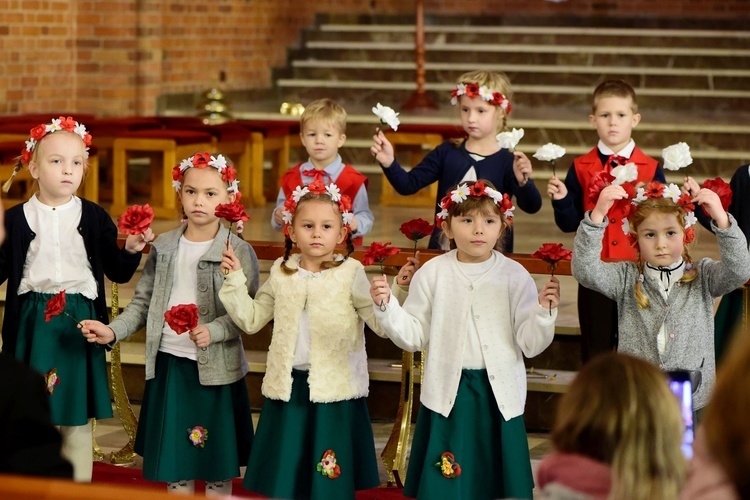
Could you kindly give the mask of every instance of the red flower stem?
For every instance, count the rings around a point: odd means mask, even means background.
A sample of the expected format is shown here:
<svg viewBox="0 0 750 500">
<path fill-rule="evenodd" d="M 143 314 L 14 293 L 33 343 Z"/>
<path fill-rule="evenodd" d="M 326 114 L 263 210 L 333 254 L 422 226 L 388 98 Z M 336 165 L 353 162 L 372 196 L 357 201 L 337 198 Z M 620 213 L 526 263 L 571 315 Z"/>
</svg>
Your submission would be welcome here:
<svg viewBox="0 0 750 500">
<path fill-rule="evenodd" d="M 413 255 L 414 257 L 416 256 L 418 240 L 415 240 L 414 243 L 414 251 Z"/>
<path fill-rule="evenodd" d="M 378 261 L 380 265 L 380 271 L 381 275 L 384 275 L 384 259 L 379 259 Z M 386 307 L 384 303 L 384 300 L 381 300 L 379 307 L 382 312 L 386 312 Z"/>
<path fill-rule="evenodd" d="M 78 325 L 82 323 L 68 313 L 64 311 L 61 313 L 67 316 L 73 320 L 76 324 L 77 325 Z"/>
</svg>

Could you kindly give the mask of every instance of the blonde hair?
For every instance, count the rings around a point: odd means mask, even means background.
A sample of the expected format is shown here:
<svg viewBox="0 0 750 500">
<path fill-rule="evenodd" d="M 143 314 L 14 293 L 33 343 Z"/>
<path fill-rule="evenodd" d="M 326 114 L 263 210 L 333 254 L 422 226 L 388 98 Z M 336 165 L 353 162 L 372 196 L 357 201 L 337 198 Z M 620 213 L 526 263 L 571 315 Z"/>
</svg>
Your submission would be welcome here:
<svg viewBox="0 0 750 500">
<path fill-rule="evenodd" d="M 512 219 L 507 219 L 500 209 L 493 198 L 486 196 L 468 196 L 465 200 L 460 203 L 453 204 L 448 210 L 448 215 L 444 222 L 449 228 L 454 217 L 460 217 L 472 212 L 477 211 L 483 215 L 499 216 L 501 220 L 502 226 L 498 240 L 494 247 L 497 251 L 502 251 L 507 229 L 512 225 Z M 475 182 L 482 182 L 489 188 L 496 189 L 489 180 L 479 179 Z M 451 249 L 457 248 L 453 239 L 449 240 Z M 447 193 L 457 189 L 458 185 L 448 188 Z"/>
<path fill-rule="evenodd" d="M 580 454 L 611 466 L 612 474 L 612 488 L 608 497 L 618 499 L 677 499 L 684 477 L 686 464 L 681 448 L 683 424 L 678 401 L 669 388 L 665 375 L 648 362 L 625 354 L 607 353 L 595 357 L 583 367 L 559 402 L 551 437 L 556 449 L 564 453 Z"/>
<path fill-rule="evenodd" d="M 482 70 L 478 70 L 462 74 L 456 81 L 457 84 L 475 83 L 479 86 L 485 86 L 493 91 L 502 93 L 508 101 L 512 103 L 513 98 L 510 80 L 506 74 L 502 72 L 493 72 Z M 504 113 L 501 121 L 498 126 L 497 133 L 507 130 L 507 114 Z"/>
<path fill-rule="evenodd" d="M 747 421 L 747 416 L 750 411 L 750 391 L 746 390 L 750 382 L 750 336 L 748 331 L 738 327 L 727 356 L 718 371 L 711 401 L 706 410 L 701 426 L 705 431 L 708 448 L 712 456 L 721 467 L 733 485 L 739 498 L 750 498 L 750 492 L 750 439 Z"/>
<path fill-rule="evenodd" d="M 638 104 L 635 91 L 631 85 L 623 80 L 618 79 L 616 80 L 607 80 L 601 83 L 595 88 L 592 99 L 592 114 L 596 114 L 597 108 L 600 100 L 604 98 L 612 97 L 627 98 L 631 98 L 631 109 L 635 115 L 638 111 Z"/>
<path fill-rule="evenodd" d="M 331 204 L 334 208 L 335 212 L 340 214 L 339 203 L 333 201 L 330 195 L 326 193 L 315 193 L 309 192 L 301 197 L 292 216 L 292 220 L 291 225 L 293 225 L 301 206 L 305 203 L 313 200 Z M 286 274 L 294 274 L 298 270 L 288 267 L 286 264 L 291 254 L 294 243 L 285 229 L 285 251 L 281 265 L 282 271 Z M 347 258 L 354 252 L 354 248 L 351 231 L 347 229 L 347 233 L 345 241 L 347 249 Z M 321 269 L 327 269 L 337 267 L 344 262 L 340 260 L 338 261 L 334 260 L 321 263 Z M 342 217 L 338 217 L 339 223 L 343 225 Z"/>
<path fill-rule="evenodd" d="M 313 122 L 329 122 L 336 125 L 342 134 L 346 134 L 346 128 L 347 114 L 344 108 L 334 100 L 328 98 L 324 98 L 313 101 L 306 106 L 300 120 L 301 130 L 304 132 L 306 125 Z"/>
<path fill-rule="evenodd" d="M 654 213 L 660 213 L 673 214 L 676 218 L 680 227 L 685 228 L 685 210 L 673 202 L 671 198 L 663 198 L 649 198 L 648 200 L 637 205 L 635 212 L 629 217 L 629 223 L 630 233 L 637 237 L 637 233 L 638 229 L 645 219 Z M 697 276 L 697 268 L 691 265 L 693 262 L 688 249 L 688 245 L 684 244 L 682 257 L 686 267 L 684 272 L 679 282 L 684 283 L 691 283 Z M 634 292 L 636 302 L 641 309 L 649 308 L 650 300 L 643 290 L 642 282 L 638 280 L 635 285 Z M 643 275 L 644 271 L 644 263 L 640 255 L 640 251 L 636 240 L 636 246 L 638 249 L 638 255 L 637 264 L 639 275 Z"/>
</svg>

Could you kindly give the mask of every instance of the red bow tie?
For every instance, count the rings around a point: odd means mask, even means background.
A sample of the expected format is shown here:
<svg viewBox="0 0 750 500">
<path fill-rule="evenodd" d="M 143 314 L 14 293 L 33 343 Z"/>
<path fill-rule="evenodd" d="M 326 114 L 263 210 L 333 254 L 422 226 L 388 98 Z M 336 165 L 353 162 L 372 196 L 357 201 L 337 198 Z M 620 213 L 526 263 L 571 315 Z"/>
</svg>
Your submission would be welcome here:
<svg viewBox="0 0 750 500">
<path fill-rule="evenodd" d="M 630 159 L 623 156 L 613 154 L 609 156 L 605 164 L 609 172 L 614 168 L 618 166 L 625 165 L 628 161 Z"/>
<path fill-rule="evenodd" d="M 311 170 L 306 170 L 301 172 L 302 175 L 308 177 L 313 177 L 312 182 L 319 181 L 324 183 L 324 177 L 328 177 L 330 180 L 330 176 L 326 172 L 322 170 L 313 169 Z"/>
</svg>

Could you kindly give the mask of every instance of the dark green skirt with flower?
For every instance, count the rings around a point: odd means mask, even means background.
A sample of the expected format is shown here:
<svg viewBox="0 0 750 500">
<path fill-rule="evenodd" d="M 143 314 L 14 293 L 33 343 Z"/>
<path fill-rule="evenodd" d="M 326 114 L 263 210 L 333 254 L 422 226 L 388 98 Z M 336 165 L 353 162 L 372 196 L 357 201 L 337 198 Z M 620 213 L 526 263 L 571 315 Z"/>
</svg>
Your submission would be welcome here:
<svg viewBox="0 0 750 500">
<path fill-rule="evenodd" d="M 55 295 L 31 292 L 20 295 L 19 313 L 19 325 L 15 355 L 17 359 L 24 361 L 44 375 L 50 397 L 52 422 L 57 425 L 68 426 L 78 426 L 86 424 L 89 418 L 103 419 L 113 417 L 107 374 L 105 348 L 87 341 L 78 327 L 78 321 L 97 317 L 93 301 L 79 294 L 66 294 L 65 314 L 53 317 L 46 323 L 44 313 L 47 301 Z"/>
<path fill-rule="evenodd" d="M 206 386 L 199 383 L 197 362 L 158 351 L 154 378 L 146 382 L 144 396 L 135 443 L 135 451 L 143 457 L 143 478 L 153 481 L 174 482 L 181 480 L 223 481 L 240 475 L 240 467 L 245 465 L 253 440 L 252 420 L 245 378 L 228 385 Z"/>
<path fill-rule="evenodd" d="M 454 407 L 447 418 L 420 405 L 404 488 L 404 496 L 425 499 L 477 500 L 503 498 L 532 499 L 533 481 L 525 426 L 522 415 L 505 421 L 500 413 L 485 370 L 463 370 Z M 460 474 L 450 478 L 443 475 L 443 469 L 438 466 L 444 453 L 450 453 L 460 469 Z"/>
<path fill-rule="evenodd" d="M 253 447 L 244 479 L 244 487 L 251 491 L 275 498 L 296 499 L 354 499 L 356 490 L 373 488 L 380 484 L 371 424 L 365 398 L 329 403 L 311 403 L 307 378 L 308 372 L 293 370 L 293 386 L 289 402 L 266 399 L 263 406 Z"/>
</svg>

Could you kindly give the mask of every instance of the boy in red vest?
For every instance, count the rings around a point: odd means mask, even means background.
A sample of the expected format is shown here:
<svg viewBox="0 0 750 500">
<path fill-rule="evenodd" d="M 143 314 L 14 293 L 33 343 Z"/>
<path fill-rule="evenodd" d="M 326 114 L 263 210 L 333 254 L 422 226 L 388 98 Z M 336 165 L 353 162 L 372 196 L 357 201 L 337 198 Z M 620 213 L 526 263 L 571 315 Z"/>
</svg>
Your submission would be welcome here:
<svg viewBox="0 0 750 500">
<path fill-rule="evenodd" d="M 352 201 L 352 211 L 354 218 L 350 225 L 352 233 L 354 245 L 361 245 L 364 235 L 371 230 L 374 218 L 369 208 L 367 189 L 368 178 L 349 165 L 343 163 L 338 153 L 339 148 L 343 145 L 346 139 L 346 112 L 343 107 L 333 100 L 325 98 L 314 101 L 307 105 L 301 117 L 301 140 L 309 156 L 308 161 L 295 166 L 283 175 L 280 189 L 271 223 L 275 230 L 280 231 L 284 226 L 282 215 L 285 201 L 292 196 L 293 191 L 299 186 L 305 186 L 317 179 L 321 179 L 325 184 L 334 183 L 340 188 L 342 194 L 348 195 Z"/>
<path fill-rule="evenodd" d="M 603 170 L 610 171 L 619 165 L 634 163 L 637 167 L 639 177 L 632 183 L 637 185 L 655 180 L 664 183 L 665 179 L 663 171 L 657 161 L 645 155 L 635 144 L 630 135 L 641 119 L 634 88 L 623 80 L 610 80 L 602 83 L 596 88 L 593 95 L 592 110 L 589 120 L 599 136 L 599 144 L 588 153 L 575 159 L 563 182 L 553 175 L 548 184 L 547 193 L 552 200 L 556 225 L 564 232 L 575 232 L 586 211 L 593 210 L 597 198 L 588 196 L 590 182 L 595 175 Z M 596 354 L 617 349 L 617 304 L 603 295 L 579 285 L 578 294 L 578 309 L 581 332 L 582 359 L 584 363 Z M 621 221 L 626 216 L 622 212 L 621 204 L 617 204 L 608 212 L 609 224 L 606 229 L 601 257 L 618 260 L 637 260 L 637 253 L 622 230 Z"/>
</svg>

